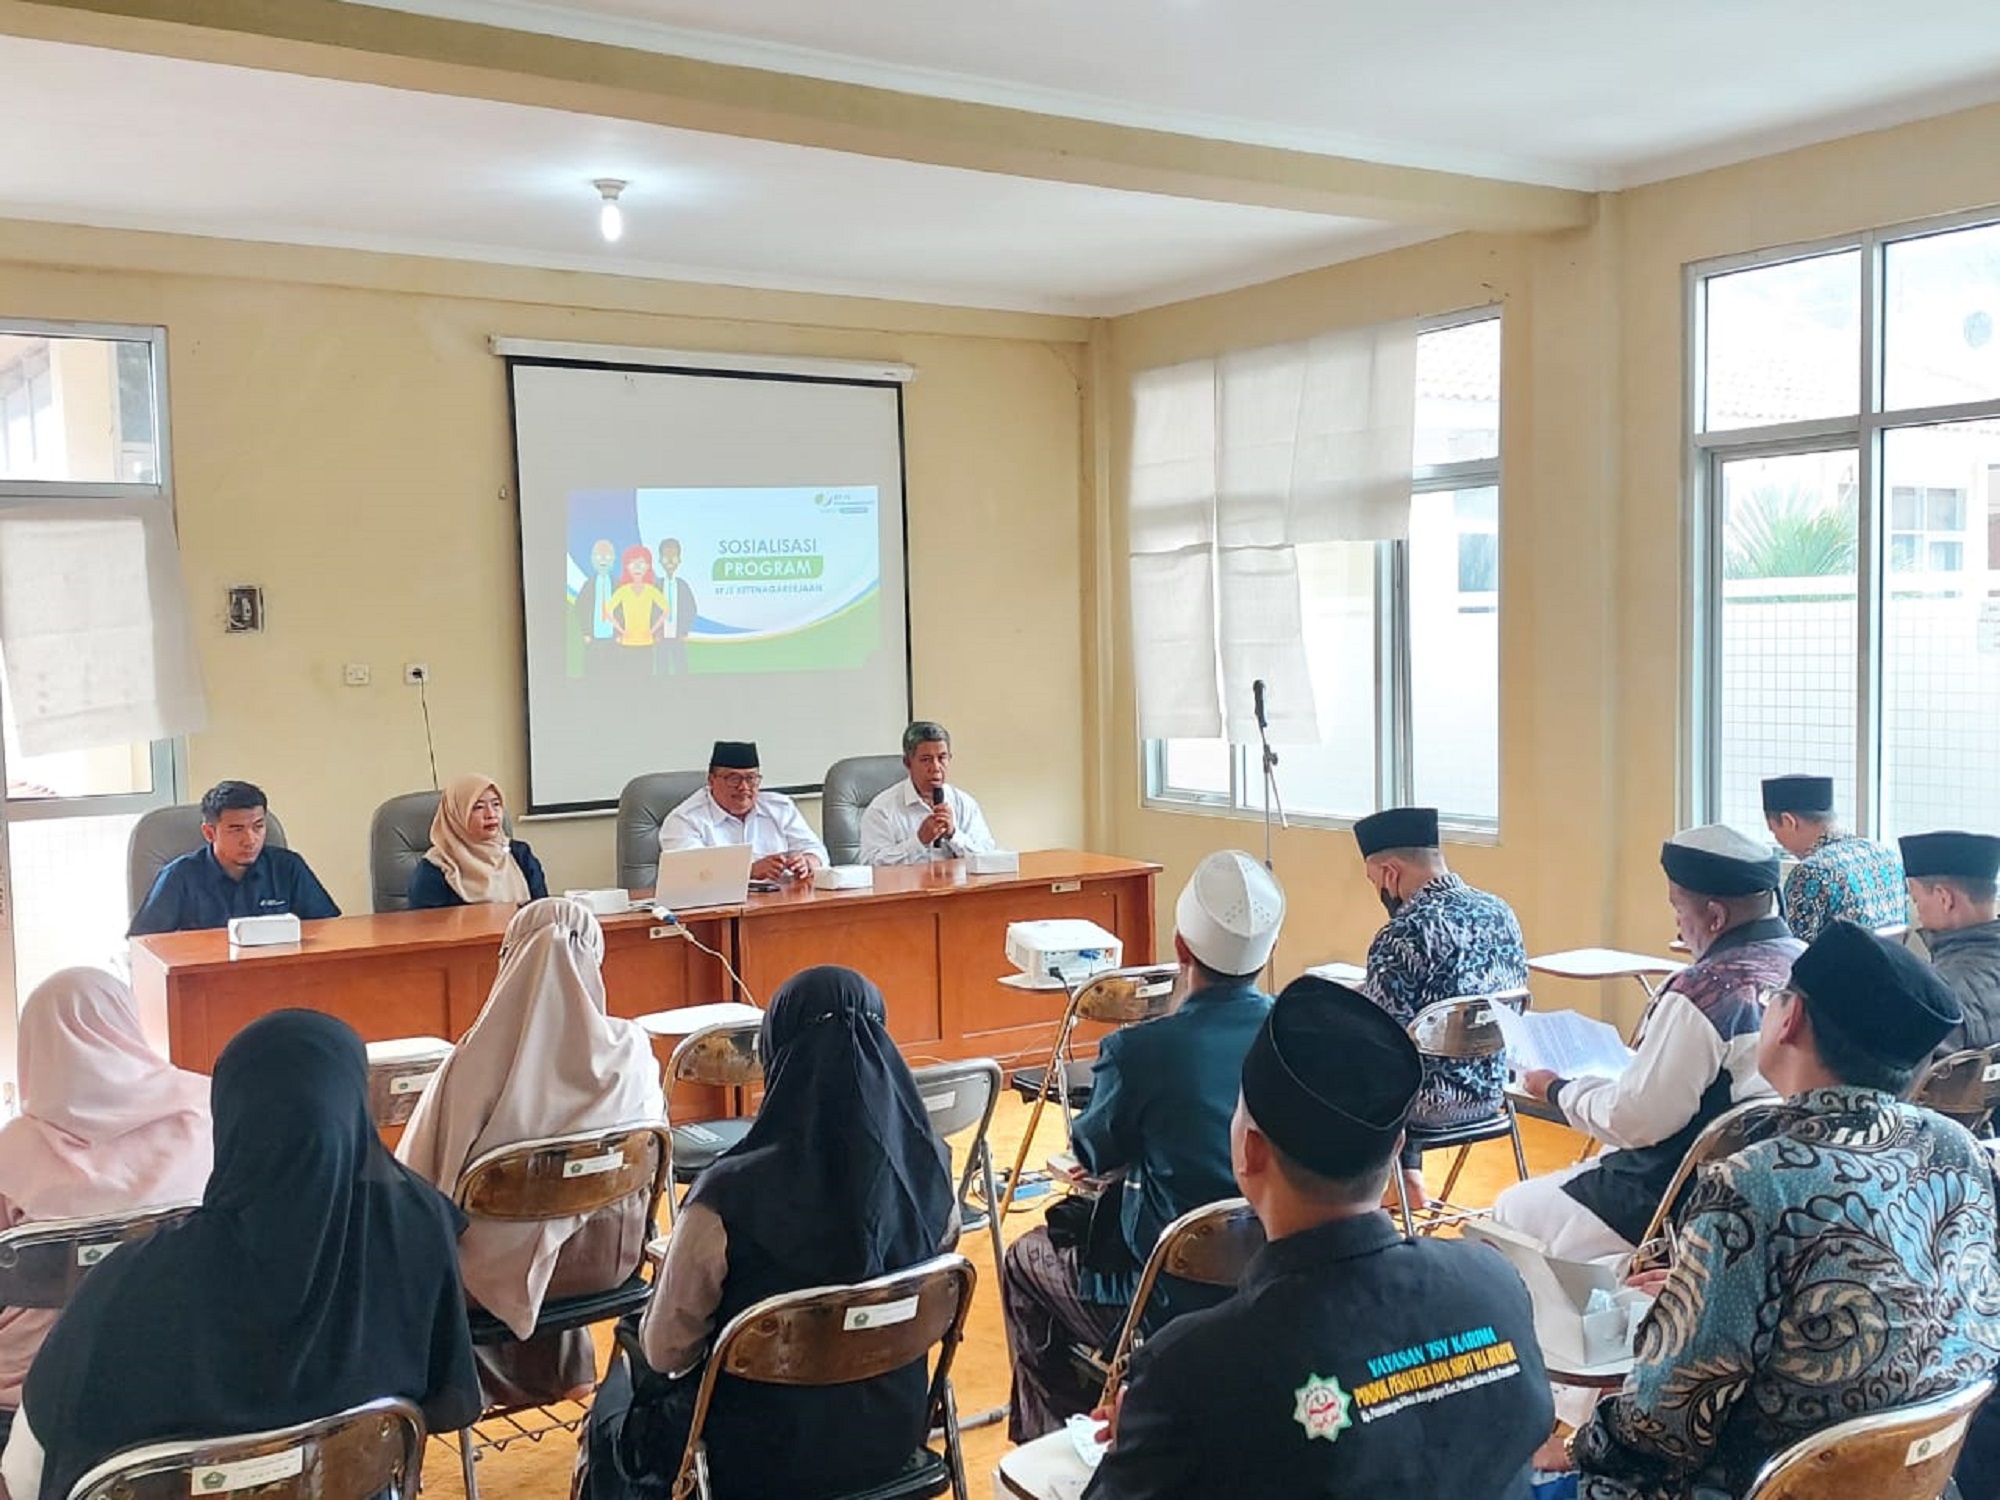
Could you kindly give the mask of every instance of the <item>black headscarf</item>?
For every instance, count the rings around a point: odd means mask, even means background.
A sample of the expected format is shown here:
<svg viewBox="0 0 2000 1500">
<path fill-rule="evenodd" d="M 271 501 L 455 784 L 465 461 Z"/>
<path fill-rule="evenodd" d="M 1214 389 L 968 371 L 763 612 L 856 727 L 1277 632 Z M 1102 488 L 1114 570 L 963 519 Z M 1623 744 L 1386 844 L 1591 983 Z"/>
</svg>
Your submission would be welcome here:
<svg viewBox="0 0 2000 1500">
<path fill-rule="evenodd" d="M 49 1335 L 27 1378 L 22 1406 L 45 1452 L 41 1500 L 61 1500 L 90 1466 L 129 1446 L 162 1439 L 246 1433 L 310 1420 L 382 1396 L 403 1396 L 420 1404 L 432 1429 L 456 1427 L 476 1414 L 478 1399 L 455 1243 L 464 1218 L 441 1194 L 393 1161 L 368 1118 L 365 1050 L 351 1027 L 320 1013 L 287 1009 L 265 1016 L 238 1033 L 218 1058 L 211 1083 L 216 1162 L 201 1207 L 186 1222 L 121 1251 L 87 1277 Z"/>
<path fill-rule="evenodd" d="M 860 1280 L 911 1265 L 937 1253 L 953 1207 L 948 1152 L 935 1133 L 910 1073 L 886 1029 L 883 996 L 873 983 L 851 969 L 823 965 L 796 973 L 778 989 L 762 1023 L 765 1096 L 746 1138 L 701 1175 L 689 1201 L 706 1204 L 722 1218 L 732 1244 L 747 1238 L 800 1285 Z"/>
</svg>

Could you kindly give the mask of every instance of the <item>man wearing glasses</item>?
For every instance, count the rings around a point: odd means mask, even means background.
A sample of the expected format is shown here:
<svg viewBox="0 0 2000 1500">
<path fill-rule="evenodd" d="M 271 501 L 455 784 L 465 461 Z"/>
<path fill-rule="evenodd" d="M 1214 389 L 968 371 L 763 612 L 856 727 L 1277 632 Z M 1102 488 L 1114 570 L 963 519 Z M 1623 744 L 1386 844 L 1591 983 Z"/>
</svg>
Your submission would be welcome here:
<svg viewBox="0 0 2000 1500">
<path fill-rule="evenodd" d="M 757 880 L 808 879 L 814 870 L 828 863 L 827 851 L 789 796 L 763 790 L 757 746 L 751 742 L 717 741 L 713 747 L 705 788 L 682 802 L 662 822 L 659 837 L 662 852 L 748 844 L 755 854 L 750 876 Z"/>
</svg>

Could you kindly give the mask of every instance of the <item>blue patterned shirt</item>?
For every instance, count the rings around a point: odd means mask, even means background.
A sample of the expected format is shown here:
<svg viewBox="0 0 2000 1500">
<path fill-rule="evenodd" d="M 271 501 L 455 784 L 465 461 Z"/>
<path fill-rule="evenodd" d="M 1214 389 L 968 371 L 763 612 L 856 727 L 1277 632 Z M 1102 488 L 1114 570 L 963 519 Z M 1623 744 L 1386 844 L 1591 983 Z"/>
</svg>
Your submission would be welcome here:
<svg viewBox="0 0 2000 1500">
<path fill-rule="evenodd" d="M 1822 836 L 1787 877 L 1783 893 L 1783 916 L 1796 937 L 1809 944 L 1836 920 L 1848 920 L 1871 929 L 1908 923 L 1907 896 L 1903 867 L 1898 851 L 1860 836 L 1830 830 Z"/>
<path fill-rule="evenodd" d="M 1996 1267 L 1993 1178 L 1970 1134 L 1944 1118 L 1872 1090 L 1841 1087 L 1806 1092 L 1785 1102 L 1762 1140 L 1703 1170 L 1690 1197 L 1671 1275 L 1637 1334 L 1635 1367 L 1619 1395 L 1601 1404 L 1574 1444 L 1586 1500 L 1681 1500 L 1702 1488 L 1740 1496 L 1764 1462 L 1786 1447 L 1839 1420 L 1934 1397 L 1984 1378 L 2000 1363 L 2000 1267 Z"/>
<path fill-rule="evenodd" d="M 1527 987 L 1528 976 L 1522 932 L 1512 910 L 1498 897 L 1470 887 L 1448 872 L 1413 894 L 1377 934 L 1369 948 L 1363 992 L 1400 1024 L 1406 1025 L 1425 1007 L 1443 1000 Z M 1409 1117 L 1412 1124 L 1439 1127 L 1485 1118 L 1499 1109 L 1506 1072 L 1505 1055 L 1452 1061 L 1425 1058 L 1422 1088 Z"/>
</svg>

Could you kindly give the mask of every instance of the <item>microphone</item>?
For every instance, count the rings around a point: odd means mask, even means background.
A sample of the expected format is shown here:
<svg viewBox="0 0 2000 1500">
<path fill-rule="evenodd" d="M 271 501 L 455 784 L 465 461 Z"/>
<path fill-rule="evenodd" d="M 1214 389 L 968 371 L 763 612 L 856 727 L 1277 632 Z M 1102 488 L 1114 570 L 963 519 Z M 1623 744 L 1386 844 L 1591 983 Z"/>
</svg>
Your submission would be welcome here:
<svg viewBox="0 0 2000 1500">
<path fill-rule="evenodd" d="M 945 792 L 943 785 L 934 785 L 930 790 L 930 800 L 933 807 L 941 806 L 944 801 Z M 942 834 L 932 841 L 931 847 L 935 849 L 944 847 L 947 839 Z"/>
<path fill-rule="evenodd" d="M 1255 721 L 1260 730 L 1268 729 L 1268 723 L 1265 700 L 1266 685 L 1264 680 L 1260 678 L 1252 682 Z"/>
</svg>

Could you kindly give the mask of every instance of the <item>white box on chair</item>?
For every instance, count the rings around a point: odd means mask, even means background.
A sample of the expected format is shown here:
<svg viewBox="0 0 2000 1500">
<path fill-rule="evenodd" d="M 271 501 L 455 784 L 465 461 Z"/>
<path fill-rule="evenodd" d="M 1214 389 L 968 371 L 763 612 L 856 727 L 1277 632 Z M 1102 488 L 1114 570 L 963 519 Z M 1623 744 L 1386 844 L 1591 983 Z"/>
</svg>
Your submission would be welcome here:
<svg viewBox="0 0 2000 1500">
<path fill-rule="evenodd" d="M 292 912 L 231 918 L 227 925 L 228 940 L 232 947 L 252 947 L 299 943 L 303 934 L 300 919 Z"/>
</svg>

